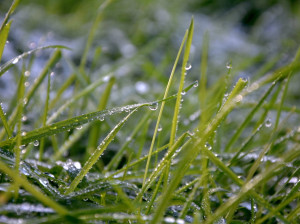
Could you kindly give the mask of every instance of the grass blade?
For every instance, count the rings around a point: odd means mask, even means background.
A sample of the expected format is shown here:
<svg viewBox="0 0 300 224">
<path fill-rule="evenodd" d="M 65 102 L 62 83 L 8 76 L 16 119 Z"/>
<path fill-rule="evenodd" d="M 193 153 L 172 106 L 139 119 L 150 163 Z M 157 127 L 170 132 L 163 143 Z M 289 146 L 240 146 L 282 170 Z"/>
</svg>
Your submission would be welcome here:
<svg viewBox="0 0 300 224">
<path fill-rule="evenodd" d="M 0 29 L 0 63 L 1 61 L 1 60 L 3 52 L 7 39 L 11 24 L 11 22 L 10 22 L 6 24 L 3 29 Z"/>
<path fill-rule="evenodd" d="M 124 124 L 134 112 L 135 112 L 140 108 L 138 107 L 128 114 L 122 121 L 117 124 L 114 128 L 107 136 L 97 148 L 94 152 L 89 158 L 83 167 L 81 171 L 75 178 L 67 189 L 66 188 L 65 194 L 67 195 L 74 191 L 77 186 L 84 177 L 89 171 L 96 162 L 113 139 Z"/>
</svg>

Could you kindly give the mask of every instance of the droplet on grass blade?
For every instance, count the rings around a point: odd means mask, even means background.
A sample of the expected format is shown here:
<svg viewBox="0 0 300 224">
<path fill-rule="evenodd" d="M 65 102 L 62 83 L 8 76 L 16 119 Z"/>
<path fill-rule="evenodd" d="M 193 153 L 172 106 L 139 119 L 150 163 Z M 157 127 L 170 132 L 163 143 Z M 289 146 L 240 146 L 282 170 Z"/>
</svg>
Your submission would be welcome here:
<svg viewBox="0 0 300 224">
<path fill-rule="evenodd" d="M 205 146 L 208 150 L 211 150 L 212 148 L 212 146 L 208 143 L 206 143 Z"/>
<path fill-rule="evenodd" d="M 232 66 L 231 62 L 227 62 L 226 64 L 226 68 L 229 69 L 233 68 L 232 67 Z"/>
<path fill-rule="evenodd" d="M 187 71 L 191 69 L 192 67 L 192 65 L 188 62 L 186 65 L 185 70 Z"/>
<path fill-rule="evenodd" d="M 77 129 L 78 130 L 82 129 L 82 125 L 79 126 L 75 128 Z"/>
<path fill-rule="evenodd" d="M 19 60 L 19 58 L 15 58 L 12 62 L 12 64 L 17 64 Z"/>
<path fill-rule="evenodd" d="M 153 103 L 148 106 L 149 109 L 153 111 L 157 110 L 158 106 L 158 103 L 156 102 Z"/>
<path fill-rule="evenodd" d="M 198 85 L 198 81 L 197 79 L 193 85 L 193 87 L 196 87 L 194 88 L 198 87 L 199 83 Z"/>
<path fill-rule="evenodd" d="M 33 144 L 35 146 L 39 146 L 39 141 L 37 140 L 35 140 Z"/>
<path fill-rule="evenodd" d="M 270 119 L 268 118 L 265 123 L 265 126 L 269 128 L 270 127 L 272 126 L 272 123 Z"/>
</svg>

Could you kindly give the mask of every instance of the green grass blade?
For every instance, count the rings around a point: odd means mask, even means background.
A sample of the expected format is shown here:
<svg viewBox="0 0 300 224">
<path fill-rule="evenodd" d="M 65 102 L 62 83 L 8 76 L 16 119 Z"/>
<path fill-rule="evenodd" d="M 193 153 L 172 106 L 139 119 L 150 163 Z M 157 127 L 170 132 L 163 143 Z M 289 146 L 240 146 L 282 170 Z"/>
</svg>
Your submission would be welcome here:
<svg viewBox="0 0 300 224">
<path fill-rule="evenodd" d="M 149 120 L 151 113 L 149 112 L 144 115 L 144 116 L 138 123 L 132 132 L 130 136 L 125 142 L 115 155 L 110 161 L 107 165 L 104 170 L 104 172 L 106 172 L 112 169 L 113 170 L 115 170 L 117 168 L 122 157 L 123 152 L 124 152 L 131 141 L 138 133 L 145 123 L 146 122 Z"/>
<path fill-rule="evenodd" d="M 176 103 L 172 122 L 172 126 L 170 136 L 170 146 L 172 146 L 175 140 L 176 136 L 176 129 L 177 131 L 179 113 L 181 102 L 182 95 L 185 78 L 187 70 L 187 65 L 189 58 L 190 50 L 192 42 L 194 27 L 194 22 L 193 18 L 192 18 L 189 29 L 188 30 L 188 34 L 185 49 L 183 59 L 182 67 L 181 72 L 181 76 Z"/>
<path fill-rule="evenodd" d="M 66 188 L 65 194 L 67 195 L 74 191 L 77 186 L 84 177 L 89 171 L 92 167 L 97 161 L 107 147 L 116 135 L 127 120 L 128 120 L 131 115 L 139 109 L 139 107 L 130 112 L 122 121 L 117 124 L 114 128 L 106 137 L 86 162 L 79 174 L 78 174 L 67 189 Z"/>
<path fill-rule="evenodd" d="M 9 18 L 15 10 L 20 2 L 20 0 L 14 0 L 9 10 L 6 14 L 4 19 L 0 28 L 0 33 L 4 30 L 7 23 L 9 19 Z"/>
<path fill-rule="evenodd" d="M 43 120 L 42 125 L 42 127 L 46 126 L 47 117 L 48 113 L 49 104 L 50 92 L 50 80 L 51 82 L 50 77 L 50 73 L 48 73 L 48 77 L 47 92 L 45 103 L 44 112 L 42 120 Z M 43 137 L 40 142 L 39 153 L 39 159 L 41 162 L 43 158 L 44 148 L 45 140 Z"/>
<path fill-rule="evenodd" d="M 54 109 L 55 104 L 58 102 L 65 90 L 67 90 L 74 81 L 76 77 L 74 74 L 73 74 L 68 77 L 68 78 L 63 84 L 60 88 L 61 89 L 57 90 L 55 97 L 50 101 L 49 105 L 49 109 L 50 111 L 53 107 Z"/>
<path fill-rule="evenodd" d="M 2 121 L 4 127 L 7 134 L 8 138 L 11 138 L 12 136 L 12 132 L 9 127 L 6 119 L 5 114 L 3 111 L 2 104 L 0 104 L 0 117 Z"/>
<path fill-rule="evenodd" d="M 144 176 L 143 181 L 143 185 L 145 184 L 148 173 L 149 165 L 150 165 L 151 155 L 154 147 L 155 141 L 157 135 L 157 131 L 159 127 L 159 125 L 162 115 L 165 104 L 164 102 L 163 102 L 160 109 L 153 135 L 149 151 L 149 156 L 147 160 Z M 187 32 L 186 32 L 182 41 L 178 52 L 172 69 L 164 95 L 164 97 L 165 99 L 168 95 L 175 72 L 179 58 L 181 54 L 183 47 L 184 44 L 187 37 Z"/>
<path fill-rule="evenodd" d="M 91 153 L 93 149 L 95 149 L 97 146 L 98 136 L 100 132 L 101 122 L 97 122 L 97 121 L 93 123 L 90 131 L 89 136 L 87 148 L 87 153 Z M 109 98 L 110 97 L 112 88 L 115 83 L 116 79 L 115 77 L 111 77 L 100 99 L 98 105 L 97 109 L 99 110 L 103 110 L 106 108 Z"/>
<path fill-rule="evenodd" d="M 7 23 L 4 27 L 3 29 L 4 30 L 0 29 L 0 61 L 1 63 L 1 60 L 3 52 L 7 39 L 11 24 L 11 22 Z"/>
</svg>

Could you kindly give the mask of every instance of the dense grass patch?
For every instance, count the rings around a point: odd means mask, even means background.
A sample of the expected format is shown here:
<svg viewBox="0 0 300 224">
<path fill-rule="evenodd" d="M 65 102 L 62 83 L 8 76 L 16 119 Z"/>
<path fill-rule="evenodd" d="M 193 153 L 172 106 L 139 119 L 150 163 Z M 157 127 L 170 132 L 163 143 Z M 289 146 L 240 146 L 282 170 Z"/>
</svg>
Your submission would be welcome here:
<svg viewBox="0 0 300 224">
<path fill-rule="evenodd" d="M 69 56 L 70 46 L 54 45 L 36 47 L 0 64 L 0 77 L 6 85 L 11 85 L 13 95 L 1 90 L 0 125 L 0 223 L 7 223 L 223 223 L 299 223 L 300 206 L 299 201 L 300 126 L 299 119 L 300 110 L 293 84 L 299 82 L 300 50 L 290 57 L 266 59 L 263 54 L 253 58 L 237 59 L 239 64 L 232 60 L 216 69 L 220 71 L 216 79 L 209 76 L 210 33 L 204 33 L 201 45 L 201 64 L 197 67 L 192 64 L 195 38 L 196 19 L 192 17 L 176 50 L 167 51 L 164 59 L 160 55 L 166 33 L 158 34 L 149 41 L 139 32 L 134 38 L 139 49 L 123 51 L 124 56 L 121 60 L 113 51 L 110 60 L 100 61 L 103 53 L 101 46 L 94 48 L 97 31 L 106 11 L 115 7 L 113 1 L 107 0 L 101 4 L 90 27 L 85 46 L 78 61 Z M 11 17 L 20 1 L 14 0 L 0 28 L 0 61 L 3 51 L 7 46 L 12 23 Z M 253 72 L 250 78 L 238 74 L 246 68 Z M 136 78 L 141 72 L 146 75 L 141 79 Z M 126 69 L 131 68 L 136 74 L 130 74 Z"/>
</svg>

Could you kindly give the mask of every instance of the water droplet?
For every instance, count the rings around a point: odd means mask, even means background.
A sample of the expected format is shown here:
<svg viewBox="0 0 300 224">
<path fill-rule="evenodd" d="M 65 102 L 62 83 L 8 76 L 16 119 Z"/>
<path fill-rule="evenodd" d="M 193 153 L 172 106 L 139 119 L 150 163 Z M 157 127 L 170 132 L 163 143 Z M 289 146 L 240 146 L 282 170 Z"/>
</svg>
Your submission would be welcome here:
<svg viewBox="0 0 300 224">
<path fill-rule="evenodd" d="M 186 91 L 182 91 L 181 94 L 182 95 L 186 95 Z"/>
<path fill-rule="evenodd" d="M 163 130 L 162 126 L 160 124 L 157 130 L 159 132 Z"/>
<path fill-rule="evenodd" d="M 28 99 L 26 98 L 23 99 L 23 103 L 25 106 L 28 102 Z"/>
<path fill-rule="evenodd" d="M 265 126 L 269 128 L 270 127 L 272 126 L 272 123 L 270 119 L 267 119 L 265 123 Z"/>
<path fill-rule="evenodd" d="M 21 133 L 21 136 L 26 136 L 27 133 L 24 131 Z"/>
<path fill-rule="evenodd" d="M 29 72 L 31 71 L 25 71 L 24 75 L 27 77 L 29 77 L 31 73 Z"/>
<path fill-rule="evenodd" d="M 12 64 L 17 64 L 19 60 L 18 56 L 17 58 L 15 58 L 12 62 Z"/>
<path fill-rule="evenodd" d="M 190 70 L 192 67 L 192 65 L 188 62 L 186 65 L 185 70 Z"/>
<path fill-rule="evenodd" d="M 175 218 L 171 217 L 165 217 L 164 220 L 166 223 L 175 223 Z"/>
<path fill-rule="evenodd" d="M 243 96 L 240 94 L 235 97 L 236 102 L 241 102 L 243 100 Z"/>
<path fill-rule="evenodd" d="M 108 75 L 107 75 L 103 77 L 103 81 L 106 82 L 108 82 L 110 80 L 110 76 Z"/>
<path fill-rule="evenodd" d="M 198 80 L 196 80 L 193 85 L 193 87 L 196 87 L 194 88 L 198 87 L 199 83 L 198 85 Z"/>
<path fill-rule="evenodd" d="M 154 111 L 157 110 L 158 106 L 158 104 L 159 103 L 155 102 L 153 103 L 148 106 L 150 110 Z"/>
<path fill-rule="evenodd" d="M 232 66 L 231 62 L 227 62 L 226 64 L 226 68 L 229 69 L 233 68 L 232 67 Z"/>
<path fill-rule="evenodd" d="M 51 72 L 50 75 L 52 77 L 56 74 L 53 72 Z"/>
<path fill-rule="evenodd" d="M 20 145 L 19 148 L 21 150 L 23 150 L 25 147 L 25 145 Z"/>
<path fill-rule="evenodd" d="M 31 82 L 25 82 L 24 85 L 25 87 L 29 87 L 30 83 Z"/>
<path fill-rule="evenodd" d="M 78 130 L 82 129 L 82 125 L 78 126 L 75 128 Z"/>
<path fill-rule="evenodd" d="M 39 146 L 39 141 L 37 140 L 35 140 L 33 144 L 35 146 Z"/>
<path fill-rule="evenodd" d="M 25 116 L 22 116 L 21 120 L 23 121 L 23 122 L 27 120 L 27 116 L 23 115 Z"/>
<path fill-rule="evenodd" d="M 98 119 L 101 121 L 104 121 L 104 116 L 102 116 Z"/>
<path fill-rule="evenodd" d="M 208 150 L 211 150 L 212 148 L 212 146 L 208 143 L 206 143 L 205 146 Z"/>
<path fill-rule="evenodd" d="M 126 106 L 124 109 L 125 112 L 130 112 L 130 110 L 129 106 Z"/>
</svg>

